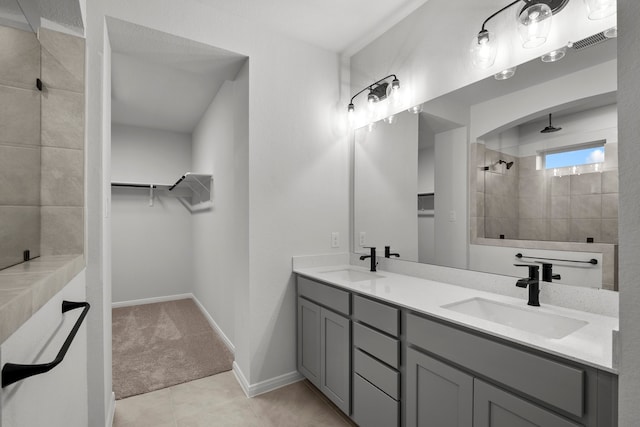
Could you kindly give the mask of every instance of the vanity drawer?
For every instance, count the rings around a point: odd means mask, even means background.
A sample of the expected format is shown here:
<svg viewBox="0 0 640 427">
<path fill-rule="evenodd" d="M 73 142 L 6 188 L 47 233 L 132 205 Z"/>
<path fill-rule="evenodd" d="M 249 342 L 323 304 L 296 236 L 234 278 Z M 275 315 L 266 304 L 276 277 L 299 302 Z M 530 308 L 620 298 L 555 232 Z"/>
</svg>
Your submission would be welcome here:
<svg viewBox="0 0 640 427">
<path fill-rule="evenodd" d="M 350 305 L 349 300 L 350 294 L 347 292 L 306 278 L 301 276 L 297 276 L 298 293 L 299 295 L 340 313 L 347 315 L 350 315 Z"/>
<path fill-rule="evenodd" d="M 353 356 L 353 361 L 354 371 L 391 397 L 396 400 L 400 399 L 399 387 L 400 379 L 399 372 L 383 364 L 371 357 L 367 355 L 358 349 L 354 349 Z"/>
<path fill-rule="evenodd" d="M 353 419 L 359 426 L 368 427 L 395 427 L 399 425 L 399 402 L 391 398 L 356 373 L 353 373 Z"/>
<path fill-rule="evenodd" d="M 356 319 L 388 334 L 398 337 L 400 332 L 399 311 L 398 309 L 354 294 L 353 305 L 353 314 Z"/>
<path fill-rule="evenodd" d="M 585 387 L 585 371 L 486 338 L 409 313 L 407 317 L 407 341 L 453 363 L 467 368 L 479 374 L 540 400 L 581 418 L 584 413 Z"/>
<path fill-rule="evenodd" d="M 399 341 L 358 323 L 353 322 L 353 345 L 389 365 L 397 369 L 399 366 Z"/>
</svg>

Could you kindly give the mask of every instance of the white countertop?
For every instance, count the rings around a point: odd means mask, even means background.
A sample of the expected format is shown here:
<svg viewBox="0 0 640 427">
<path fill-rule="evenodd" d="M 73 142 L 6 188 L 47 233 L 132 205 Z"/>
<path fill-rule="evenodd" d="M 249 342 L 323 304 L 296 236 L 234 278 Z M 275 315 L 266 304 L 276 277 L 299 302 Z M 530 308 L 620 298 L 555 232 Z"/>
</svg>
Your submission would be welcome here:
<svg viewBox="0 0 640 427">
<path fill-rule="evenodd" d="M 618 330 L 618 319 L 606 316 L 544 304 L 540 307 L 530 307 L 523 300 L 507 296 L 409 276 L 382 271 L 377 271 L 378 278 L 354 282 L 332 278 L 322 272 L 348 269 L 367 272 L 367 269 L 351 265 L 331 265 L 322 267 L 304 268 L 294 268 L 295 273 L 399 306 L 475 330 L 498 337 L 603 370 L 617 374 L 617 370 L 613 367 L 612 352 L 612 330 Z M 559 315 L 586 321 L 588 324 L 563 338 L 555 339 L 503 325 L 447 309 L 441 306 L 469 299 L 479 297 L 516 306 L 528 310 Z M 528 291 L 523 288 L 523 295 L 526 296 Z M 541 294 L 545 286 L 541 283 Z"/>
</svg>

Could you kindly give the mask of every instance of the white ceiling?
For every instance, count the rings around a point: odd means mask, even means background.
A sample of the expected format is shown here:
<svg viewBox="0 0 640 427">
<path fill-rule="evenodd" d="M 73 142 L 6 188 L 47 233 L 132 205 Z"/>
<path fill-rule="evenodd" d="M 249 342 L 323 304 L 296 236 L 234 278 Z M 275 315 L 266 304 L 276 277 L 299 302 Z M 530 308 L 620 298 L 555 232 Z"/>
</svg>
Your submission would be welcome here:
<svg viewBox="0 0 640 427">
<path fill-rule="evenodd" d="M 265 26 L 288 36 L 332 51 L 353 54 L 429 0 L 267 0 L 196 0 L 206 5 L 241 17 L 257 24 Z"/>
<path fill-rule="evenodd" d="M 244 56 L 147 28 L 109 18 L 109 34 L 112 50 L 112 122 L 117 123 L 178 132 L 191 133 L 225 80 L 233 80 L 246 60 Z"/>
</svg>

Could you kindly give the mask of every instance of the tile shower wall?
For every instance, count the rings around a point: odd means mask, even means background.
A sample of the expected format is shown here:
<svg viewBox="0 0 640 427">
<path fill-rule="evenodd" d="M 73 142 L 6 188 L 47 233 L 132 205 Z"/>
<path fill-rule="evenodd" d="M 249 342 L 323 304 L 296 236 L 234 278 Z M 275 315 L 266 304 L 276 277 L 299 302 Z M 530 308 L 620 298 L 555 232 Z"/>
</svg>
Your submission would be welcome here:
<svg viewBox="0 0 640 427">
<path fill-rule="evenodd" d="M 41 251 L 43 255 L 74 254 L 83 254 L 84 236 L 84 193 L 83 189 L 84 173 L 84 39 L 77 37 L 41 28 L 39 34 L 41 49 L 41 78 L 45 86 L 42 96 L 41 135 L 42 152 L 41 207 Z"/>
<path fill-rule="evenodd" d="M 605 147 L 605 162 L 603 172 L 564 176 L 553 176 L 553 170 L 536 170 L 536 155 L 517 158 L 486 148 L 481 144 L 475 147 L 479 161 L 476 194 L 476 204 L 478 235 L 490 238 L 498 238 L 503 235 L 508 239 L 584 242 L 590 237 L 597 243 L 618 243 L 618 186 L 617 143 L 607 143 Z M 495 165 L 498 159 L 514 162 L 514 167 L 508 170 L 502 165 Z M 483 171 L 482 166 L 490 165 L 489 171 Z"/>
<path fill-rule="evenodd" d="M 40 93 L 36 87 L 36 80 L 40 74 L 40 45 L 34 33 L 0 26 L 0 201 L 0 269 L 21 262 L 23 258 L 22 252 L 27 249 L 36 257 L 40 251 L 40 159 L 41 155 L 40 142 Z"/>
</svg>

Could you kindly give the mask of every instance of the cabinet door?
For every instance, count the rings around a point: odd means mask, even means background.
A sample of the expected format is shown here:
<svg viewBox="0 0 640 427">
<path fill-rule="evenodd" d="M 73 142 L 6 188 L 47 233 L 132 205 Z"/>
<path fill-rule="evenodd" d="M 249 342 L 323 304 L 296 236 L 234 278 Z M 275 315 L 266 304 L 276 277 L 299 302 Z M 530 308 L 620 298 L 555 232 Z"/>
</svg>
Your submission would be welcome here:
<svg viewBox="0 0 640 427">
<path fill-rule="evenodd" d="M 470 375 L 451 367 L 415 350 L 408 348 L 407 353 L 406 407 L 407 415 L 407 427 L 425 427 L 429 426 L 446 427 L 468 427 L 472 425 L 473 411 L 473 379 Z"/>
<path fill-rule="evenodd" d="M 320 388 L 321 366 L 321 353 L 320 324 L 321 308 L 315 304 L 302 298 L 298 298 L 297 353 L 297 358 L 298 370 L 310 381 L 317 387 Z"/>
<path fill-rule="evenodd" d="M 321 309 L 321 328 L 320 332 L 321 340 L 321 381 L 320 390 L 348 416 L 350 412 L 350 323 L 349 319 L 325 309 Z"/>
<path fill-rule="evenodd" d="M 474 427 L 577 427 L 581 425 L 575 423 L 502 390 L 475 378 L 474 383 Z"/>
</svg>

